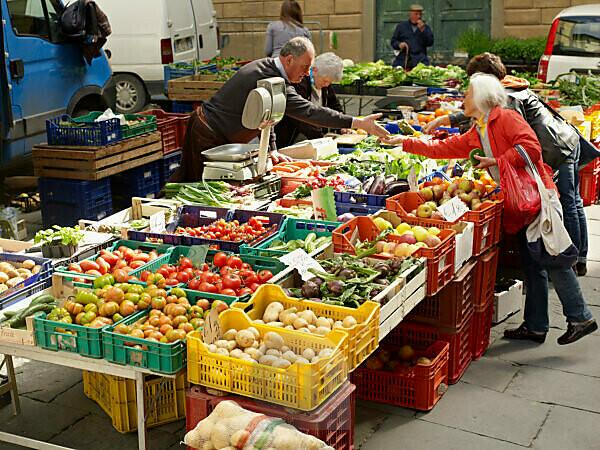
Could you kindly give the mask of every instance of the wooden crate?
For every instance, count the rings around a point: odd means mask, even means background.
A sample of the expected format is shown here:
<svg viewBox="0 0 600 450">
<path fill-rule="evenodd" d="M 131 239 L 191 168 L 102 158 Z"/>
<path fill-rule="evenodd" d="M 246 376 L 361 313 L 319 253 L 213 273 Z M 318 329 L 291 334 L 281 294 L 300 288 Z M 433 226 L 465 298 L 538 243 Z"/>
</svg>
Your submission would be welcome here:
<svg viewBox="0 0 600 450">
<path fill-rule="evenodd" d="M 216 81 L 216 75 L 192 75 L 188 76 L 169 80 L 168 85 L 168 96 L 170 100 L 187 101 L 197 101 L 208 100 L 226 83 L 223 81 Z"/>
<path fill-rule="evenodd" d="M 53 146 L 45 144 L 34 146 L 32 151 L 35 176 L 55 178 L 82 180 L 98 180 L 163 158 L 160 132 L 155 132 L 121 141 L 109 146 L 99 147 Z"/>
</svg>

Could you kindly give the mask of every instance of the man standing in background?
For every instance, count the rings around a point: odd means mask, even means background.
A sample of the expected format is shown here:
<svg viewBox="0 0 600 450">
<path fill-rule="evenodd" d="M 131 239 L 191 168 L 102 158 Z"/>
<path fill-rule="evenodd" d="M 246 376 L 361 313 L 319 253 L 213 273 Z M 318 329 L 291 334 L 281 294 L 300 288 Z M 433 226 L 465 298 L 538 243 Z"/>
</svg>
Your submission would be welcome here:
<svg viewBox="0 0 600 450">
<path fill-rule="evenodd" d="M 420 5 L 411 5 L 409 15 L 409 20 L 398 24 L 391 40 L 391 45 L 396 56 L 392 66 L 397 67 L 402 67 L 409 70 L 416 66 L 418 63 L 431 64 L 427 55 L 427 48 L 433 45 L 434 40 L 432 30 L 422 19 L 423 13 L 423 7 Z"/>
</svg>

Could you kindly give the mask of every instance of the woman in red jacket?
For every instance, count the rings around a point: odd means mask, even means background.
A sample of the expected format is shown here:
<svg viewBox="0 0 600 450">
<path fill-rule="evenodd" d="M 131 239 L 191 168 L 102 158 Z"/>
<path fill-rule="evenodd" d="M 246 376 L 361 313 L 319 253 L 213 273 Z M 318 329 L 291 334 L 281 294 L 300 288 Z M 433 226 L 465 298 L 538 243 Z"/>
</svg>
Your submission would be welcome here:
<svg viewBox="0 0 600 450">
<path fill-rule="evenodd" d="M 515 145 L 522 145 L 539 172 L 546 187 L 556 189 L 552 179 L 550 168 L 542 161 L 540 145 L 534 132 L 524 119 L 518 113 L 504 108 L 507 99 L 505 91 L 498 79 L 492 76 L 478 73 L 471 77 L 470 85 L 465 97 L 464 106 L 465 115 L 475 119 L 476 123 L 467 133 L 436 141 L 425 141 L 400 135 L 385 142 L 392 144 L 402 143 L 404 151 L 423 155 L 436 159 L 466 159 L 474 148 L 482 148 L 486 156 L 474 156 L 481 162 L 476 168 L 487 168 L 494 180 L 500 185 L 501 178 L 497 162 L 500 158 L 516 167 L 525 167 L 525 161 L 515 149 Z M 549 328 L 548 309 L 548 274 L 551 278 L 563 307 L 568 324 L 567 331 L 558 338 L 558 343 L 562 345 L 574 342 L 598 329 L 598 325 L 587 307 L 574 271 L 570 268 L 557 268 L 543 267 L 532 259 L 527 249 L 526 228 L 519 232 L 527 290 L 523 323 L 516 329 L 506 330 L 504 336 L 510 339 L 530 340 L 540 343 L 544 342 Z"/>
</svg>

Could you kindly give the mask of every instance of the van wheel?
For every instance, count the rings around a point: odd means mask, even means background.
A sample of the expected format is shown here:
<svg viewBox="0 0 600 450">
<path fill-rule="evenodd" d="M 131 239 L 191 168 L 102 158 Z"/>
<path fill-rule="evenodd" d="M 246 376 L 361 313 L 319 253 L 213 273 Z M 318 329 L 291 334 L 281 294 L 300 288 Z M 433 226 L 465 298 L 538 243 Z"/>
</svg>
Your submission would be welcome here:
<svg viewBox="0 0 600 450">
<path fill-rule="evenodd" d="M 147 101 L 147 96 L 144 84 L 134 76 L 126 74 L 119 74 L 114 77 L 116 89 L 116 108 L 119 113 L 129 114 L 140 111 L 145 105 Z"/>
</svg>

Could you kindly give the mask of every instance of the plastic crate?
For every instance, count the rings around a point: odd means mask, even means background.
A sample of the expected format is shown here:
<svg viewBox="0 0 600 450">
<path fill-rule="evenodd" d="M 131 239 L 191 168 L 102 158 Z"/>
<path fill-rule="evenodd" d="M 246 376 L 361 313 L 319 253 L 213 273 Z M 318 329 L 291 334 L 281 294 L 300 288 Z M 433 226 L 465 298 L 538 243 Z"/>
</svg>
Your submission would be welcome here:
<svg viewBox="0 0 600 450">
<path fill-rule="evenodd" d="M 457 273 L 455 278 L 437 294 L 433 296 L 427 297 L 417 305 L 407 317 L 407 320 L 421 323 L 430 324 L 442 328 L 457 330 L 473 315 L 473 298 L 475 294 L 475 288 L 476 262 L 469 262 Z"/>
<path fill-rule="evenodd" d="M 402 367 L 392 371 L 367 369 L 364 365 L 358 368 L 351 376 L 351 380 L 356 386 L 358 399 L 388 404 L 424 411 L 430 411 L 440 399 L 445 392 L 448 384 L 448 370 L 449 346 L 447 342 L 437 341 L 420 349 L 419 342 L 404 341 L 405 343 L 416 347 L 415 352 L 417 356 L 424 356 L 431 360 L 431 365 L 415 365 L 411 367 Z M 398 350 L 398 347 L 391 348 L 384 345 L 387 350 Z"/>
<path fill-rule="evenodd" d="M 187 342 L 188 352 L 188 380 L 192 383 L 265 401 L 306 411 L 311 411 L 323 403 L 346 381 L 348 374 L 346 357 L 348 337 L 344 331 L 333 330 L 327 338 L 307 333 L 301 333 L 290 330 L 252 323 L 242 311 L 235 309 L 230 309 L 220 313 L 219 320 L 222 329 L 243 329 L 254 326 L 262 336 L 269 331 L 276 331 L 283 339 L 286 345 L 297 352 L 309 346 L 317 352 L 327 347 L 333 350 L 332 355 L 311 364 L 296 363 L 285 369 L 276 368 L 252 362 L 241 360 L 210 352 L 204 346 L 201 333 L 197 331 L 188 334 Z"/>
<path fill-rule="evenodd" d="M 111 419 L 114 428 L 121 433 L 125 433 L 137 430 L 137 419 L 136 386 L 133 380 L 93 372 L 83 371 L 83 384 L 84 394 L 99 405 Z M 145 399 L 146 427 L 153 427 L 173 422 L 185 417 L 185 391 L 186 385 L 184 371 L 174 378 L 148 377 L 144 383 Z"/>
<path fill-rule="evenodd" d="M 341 329 L 348 334 L 348 352 L 349 370 L 353 371 L 357 367 L 377 348 L 379 339 L 379 318 L 380 308 L 377 303 L 369 301 L 365 302 L 358 308 L 350 308 L 287 297 L 281 287 L 273 284 L 260 286 L 247 304 L 235 303 L 234 308 L 243 309 L 251 320 L 261 320 L 268 305 L 276 301 L 282 303 L 286 309 L 294 307 L 301 311 L 308 309 L 312 310 L 318 317 L 325 317 L 340 321 L 349 315 L 356 319 L 357 324 L 350 328 Z"/>
<path fill-rule="evenodd" d="M 143 119 L 137 124 L 133 125 L 120 125 L 121 135 L 121 139 L 127 139 L 148 133 L 157 130 L 157 124 L 156 117 L 152 116 L 146 116 L 138 114 L 125 114 L 124 118 L 128 121 Z M 92 113 L 73 119 L 74 122 L 79 123 L 96 123 L 95 120 L 104 113 L 101 112 L 90 112 Z"/>
<path fill-rule="evenodd" d="M 584 206 L 589 206 L 598 202 L 600 189 L 600 170 L 595 172 L 580 172 L 580 182 L 579 187 L 580 191 L 580 195 L 583 201 Z"/>
<path fill-rule="evenodd" d="M 221 401 L 232 400 L 247 410 L 282 419 L 302 432 L 317 437 L 336 450 L 354 450 L 354 432 L 356 387 L 347 380 L 329 399 L 316 409 L 310 413 L 292 410 L 268 403 L 256 400 L 233 395 L 221 396 L 209 395 L 202 387 L 194 386 L 186 391 L 186 431 L 192 430 L 199 422 L 207 417 Z"/>
<path fill-rule="evenodd" d="M 356 216 L 365 216 L 374 214 L 383 208 L 382 207 L 361 205 L 357 205 L 345 203 L 340 203 L 336 202 L 336 211 L 339 216 L 343 214 L 350 213 Z"/>
<path fill-rule="evenodd" d="M 472 330 L 471 325 L 472 318 L 464 323 L 460 330 L 456 332 L 451 332 L 447 330 L 428 325 L 411 322 L 402 322 L 389 334 L 385 343 L 397 346 L 401 345 L 405 342 L 415 342 L 422 346 L 432 345 L 436 341 L 449 342 L 448 379 L 449 384 L 454 384 L 458 382 L 468 367 L 472 359 L 471 344 L 471 334 Z"/>
<path fill-rule="evenodd" d="M 191 113 L 199 107 L 201 106 L 201 102 L 192 102 L 176 101 L 172 101 L 171 106 L 172 112 L 177 113 Z"/>
<path fill-rule="evenodd" d="M 184 113 L 170 113 L 166 112 L 161 109 L 151 109 L 139 113 L 142 115 L 151 115 L 156 117 L 157 121 L 157 129 L 161 134 L 164 155 L 180 150 L 183 146 L 183 141 L 184 133 L 181 132 L 181 129 L 185 130 L 190 116 Z"/>
<path fill-rule="evenodd" d="M 311 233 L 315 233 L 317 238 L 331 236 L 333 231 L 341 224 L 337 222 L 323 221 L 304 219 L 300 219 L 289 217 L 285 221 L 279 233 L 260 244 L 255 247 L 250 247 L 244 244 L 241 248 L 241 253 L 251 255 L 273 257 L 277 258 L 290 252 L 281 250 L 272 250 L 268 248 L 275 240 L 280 240 L 286 243 L 298 239 L 303 240 Z"/>
<path fill-rule="evenodd" d="M 216 64 L 206 64 L 199 66 L 194 67 L 194 64 L 185 65 L 182 63 L 176 63 L 178 64 L 177 68 L 170 65 L 164 65 L 164 87 L 165 93 L 168 89 L 168 81 L 174 79 L 193 75 L 200 71 L 209 70 L 216 73 L 217 69 Z"/>
<path fill-rule="evenodd" d="M 496 215 L 494 221 L 494 230 L 493 245 L 497 245 L 501 241 L 503 234 L 502 230 L 503 220 L 503 216 L 504 200 L 500 199 L 496 201 Z"/>
<path fill-rule="evenodd" d="M 11 294 L 0 297 L 0 311 L 14 304 L 22 301 L 36 294 L 41 292 L 50 287 L 52 283 L 52 278 L 50 274 L 35 283 L 23 288 L 19 289 Z"/>
<path fill-rule="evenodd" d="M 600 169 L 600 158 L 596 158 L 588 164 L 579 171 L 580 174 L 587 173 L 597 173 Z"/>
<path fill-rule="evenodd" d="M 479 359 L 485 352 L 489 346 L 492 321 L 494 306 L 493 296 L 485 307 L 480 311 L 476 311 L 473 316 L 471 327 L 471 351 L 473 360 Z"/>
<path fill-rule="evenodd" d="M 350 192 L 345 192 L 335 191 L 334 196 L 336 203 L 344 203 L 352 205 L 358 204 L 377 207 L 382 208 L 386 206 L 386 199 L 390 196 L 384 195 L 365 194 L 361 194 Z"/>
<path fill-rule="evenodd" d="M 184 367 L 186 362 L 186 342 L 181 340 L 171 343 L 162 343 L 120 334 L 114 332 L 115 325 L 103 328 L 103 342 L 104 358 L 111 362 L 119 364 L 145 368 L 157 373 L 174 374 L 178 372 Z M 127 317 L 119 322 L 124 324 L 129 325 L 141 319 L 149 314 L 149 310 L 145 310 Z"/>
<path fill-rule="evenodd" d="M 104 219 L 113 213 L 112 201 L 110 197 L 91 207 L 87 205 L 58 202 L 47 202 L 42 204 L 41 213 L 42 211 L 42 220 L 44 228 L 49 228 L 54 225 L 67 226 L 74 226 L 82 219 L 97 221 Z"/>
<path fill-rule="evenodd" d="M 473 299 L 474 311 L 477 312 L 481 312 L 494 297 L 494 293 L 499 256 L 499 249 L 496 246 L 480 257 L 475 272 L 475 287 Z"/>
<path fill-rule="evenodd" d="M 160 181 L 159 181 L 161 188 L 167 183 L 170 178 L 177 170 L 181 166 L 182 154 L 181 150 L 164 156 L 160 164 Z"/>
<path fill-rule="evenodd" d="M 133 169 L 111 176 L 111 182 L 113 197 L 116 203 L 120 202 L 124 205 L 131 205 L 131 197 L 141 197 L 154 198 L 161 188 L 161 161 L 155 161 Z"/>
<path fill-rule="evenodd" d="M 123 139 L 119 119 L 110 119 L 105 121 L 88 123 L 80 126 L 65 126 L 60 124 L 77 122 L 68 115 L 62 115 L 62 116 L 52 119 L 46 121 L 46 128 L 48 144 L 53 145 L 84 146 L 104 146 L 115 143 Z"/>
<path fill-rule="evenodd" d="M 39 193 L 42 204 L 54 202 L 78 205 L 84 210 L 88 208 L 94 208 L 106 202 L 111 196 L 111 189 L 110 180 L 107 178 L 97 181 L 86 181 L 46 178 L 41 177 L 38 180 Z"/>
<path fill-rule="evenodd" d="M 27 288 L 37 283 L 50 277 L 53 271 L 52 260 L 46 258 L 30 256 L 26 254 L 19 254 L 4 252 L 0 252 L 0 262 L 8 262 L 18 265 L 24 261 L 29 260 L 40 266 L 40 271 L 0 294 L 0 305 L 1 305 L 10 298 L 14 296 L 20 296 L 23 289 Z"/>
</svg>

